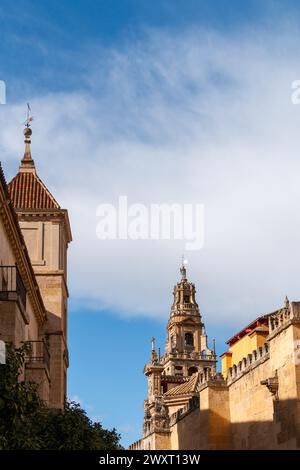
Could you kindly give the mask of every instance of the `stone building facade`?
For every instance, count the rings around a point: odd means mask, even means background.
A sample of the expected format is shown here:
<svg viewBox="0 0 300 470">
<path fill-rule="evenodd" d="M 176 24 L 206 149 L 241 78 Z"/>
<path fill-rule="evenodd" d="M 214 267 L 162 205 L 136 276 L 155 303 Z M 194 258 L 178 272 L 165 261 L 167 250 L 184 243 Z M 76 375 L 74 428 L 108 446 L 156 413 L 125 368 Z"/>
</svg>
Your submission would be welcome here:
<svg viewBox="0 0 300 470">
<path fill-rule="evenodd" d="M 221 357 L 222 363 L 222 373 L 216 372 L 216 358 L 214 347 L 210 350 L 207 346 L 207 341 L 200 313 L 195 298 L 195 287 L 186 281 L 186 270 L 182 267 L 182 279 L 175 288 L 174 295 L 175 299 L 168 324 L 168 334 L 166 346 L 166 353 L 162 358 L 157 355 L 152 341 L 151 362 L 145 366 L 144 372 L 148 380 L 148 397 L 144 403 L 145 414 L 142 438 L 129 447 L 133 450 L 149 449 L 158 450 L 244 449 L 300 449 L 300 302 L 291 302 L 286 298 L 283 306 L 276 311 L 259 317 L 227 341 L 228 349 Z"/>
<path fill-rule="evenodd" d="M 25 151 L 17 174 L 7 186 L 2 169 L 0 183 L 1 188 L 0 255 L 0 340 L 11 341 L 17 346 L 24 341 L 30 341 L 32 351 L 26 361 L 24 374 L 26 379 L 36 381 L 39 385 L 42 398 L 52 407 L 62 408 L 65 400 L 68 362 L 67 333 L 67 303 L 68 299 L 67 276 L 67 247 L 72 238 L 67 210 L 62 209 L 38 176 L 31 154 L 31 129 L 28 124 L 24 130 L 25 140 Z"/>
</svg>

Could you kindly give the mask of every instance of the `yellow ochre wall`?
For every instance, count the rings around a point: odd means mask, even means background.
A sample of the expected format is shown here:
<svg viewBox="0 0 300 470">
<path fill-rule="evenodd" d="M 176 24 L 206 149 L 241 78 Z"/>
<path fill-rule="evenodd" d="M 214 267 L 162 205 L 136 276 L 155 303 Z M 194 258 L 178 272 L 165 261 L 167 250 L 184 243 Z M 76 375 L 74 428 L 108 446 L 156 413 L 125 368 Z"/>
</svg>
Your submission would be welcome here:
<svg viewBox="0 0 300 470">
<path fill-rule="evenodd" d="M 221 359 L 222 375 L 226 378 L 228 374 L 228 369 L 234 365 L 236 365 L 244 358 L 245 358 L 255 350 L 263 345 L 266 341 L 266 336 L 263 332 L 259 331 L 252 331 L 239 340 L 230 347 L 227 352 L 232 353 L 231 357 L 225 353 Z"/>
</svg>

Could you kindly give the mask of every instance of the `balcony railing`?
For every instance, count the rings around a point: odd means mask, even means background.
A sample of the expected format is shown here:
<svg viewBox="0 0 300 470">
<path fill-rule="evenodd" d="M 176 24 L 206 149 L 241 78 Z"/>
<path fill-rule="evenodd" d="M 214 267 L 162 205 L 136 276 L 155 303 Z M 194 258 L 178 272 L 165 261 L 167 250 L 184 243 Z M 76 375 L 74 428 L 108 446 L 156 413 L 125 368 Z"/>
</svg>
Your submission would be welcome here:
<svg viewBox="0 0 300 470">
<path fill-rule="evenodd" d="M 28 341 L 28 342 L 31 346 L 31 350 L 27 355 L 25 359 L 26 364 L 27 363 L 44 363 L 49 370 L 50 364 L 50 353 L 48 347 L 48 346 L 45 340 L 38 340 L 36 341 Z"/>
<path fill-rule="evenodd" d="M 13 293 L 17 294 L 23 305 L 24 309 L 26 308 L 26 290 L 19 272 L 17 266 L 0 266 L 0 300 L 11 300 L 10 294 Z"/>
<path fill-rule="evenodd" d="M 192 309 L 196 308 L 196 305 L 192 303 L 188 302 L 184 302 L 180 305 L 182 305 L 184 309 Z"/>
<path fill-rule="evenodd" d="M 172 351 L 172 352 L 163 356 L 161 356 L 159 363 L 163 365 L 171 358 L 182 359 L 200 360 L 203 361 L 216 361 L 217 357 L 216 355 L 212 354 L 205 354 L 200 352 L 192 351 L 185 350 L 185 351 L 181 353 L 175 350 Z"/>
</svg>

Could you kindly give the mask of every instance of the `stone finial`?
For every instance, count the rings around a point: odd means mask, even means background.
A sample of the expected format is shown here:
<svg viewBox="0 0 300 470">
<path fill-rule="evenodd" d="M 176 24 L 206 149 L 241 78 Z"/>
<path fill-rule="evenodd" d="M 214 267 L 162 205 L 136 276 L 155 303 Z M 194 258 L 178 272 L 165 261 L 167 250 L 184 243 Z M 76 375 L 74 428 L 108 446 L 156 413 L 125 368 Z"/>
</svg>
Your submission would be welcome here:
<svg viewBox="0 0 300 470">
<path fill-rule="evenodd" d="M 151 364 L 157 364 L 157 355 L 155 349 L 155 339 L 153 336 L 151 339 Z"/>
<path fill-rule="evenodd" d="M 215 357 L 216 355 L 216 341 L 214 337 L 213 339 L 213 353 Z"/>
<path fill-rule="evenodd" d="M 30 127 L 33 119 L 29 114 L 31 110 L 29 104 L 27 104 L 28 109 L 27 112 L 27 118 L 25 122 L 25 127 L 24 132 L 25 140 L 24 138 L 25 148 L 24 155 L 21 161 L 20 170 L 20 171 L 27 172 L 35 171 L 35 165 L 31 155 L 31 139 L 32 131 Z"/>
<path fill-rule="evenodd" d="M 25 139 L 24 141 L 25 145 L 25 149 L 23 158 L 22 158 L 20 167 L 20 171 L 33 171 L 35 170 L 35 166 L 34 161 L 31 156 L 31 147 L 30 149 L 32 130 L 28 127 L 27 129 L 27 126 L 24 130 Z"/>
<path fill-rule="evenodd" d="M 289 308 L 289 300 L 287 296 L 285 296 L 284 303 L 284 308 Z"/>
</svg>

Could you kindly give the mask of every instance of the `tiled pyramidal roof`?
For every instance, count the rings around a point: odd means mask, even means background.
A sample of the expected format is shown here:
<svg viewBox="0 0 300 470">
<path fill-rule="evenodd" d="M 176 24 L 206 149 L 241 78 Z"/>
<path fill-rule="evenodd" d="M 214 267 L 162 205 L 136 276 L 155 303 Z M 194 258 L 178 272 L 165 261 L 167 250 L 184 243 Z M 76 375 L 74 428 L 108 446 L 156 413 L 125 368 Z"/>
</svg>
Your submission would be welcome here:
<svg viewBox="0 0 300 470">
<path fill-rule="evenodd" d="M 199 372 L 195 372 L 188 381 L 173 388 L 172 388 L 164 394 L 165 397 L 169 397 L 181 395 L 186 395 L 195 392 L 197 388 L 199 377 Z"/>
<path fill-rule="evenodd" d="M 28 172 L 19 172 L 11 181 L 8 186 L 12 203 L 15 208 L 30 209 L 56 209 L 61 207 L 37 175 L 36 173 Z"/>
<path fill-rule="evenodd" d="M 60 207 L 55 199 L 37 175 L 34 162 L 31 156 L 31 150 L 30 148 L 32 131 L 28 125 L 24 130 L 25 140 L 25 149 L 24 156 L 21 162 L 20 168 L 18 173 L 8 185 L 10 196 L 13 206 L 17 209 L 59 209 Z"/>
</svg>

